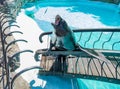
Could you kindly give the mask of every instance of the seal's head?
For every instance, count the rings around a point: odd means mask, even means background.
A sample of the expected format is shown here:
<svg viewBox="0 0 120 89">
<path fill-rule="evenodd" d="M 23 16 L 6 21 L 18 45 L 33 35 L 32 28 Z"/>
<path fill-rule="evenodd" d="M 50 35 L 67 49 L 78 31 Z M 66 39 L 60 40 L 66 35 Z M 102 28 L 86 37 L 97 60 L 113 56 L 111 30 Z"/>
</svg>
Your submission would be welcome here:
<svg viewBox="0 0 120 89">
<path fill-rule="evenodd" d="M 59 25 L 61 20 L 63 19 L 59 16 L 61 15 L 56 15 L 55 20 L 55 25 Z"/>
</svg>

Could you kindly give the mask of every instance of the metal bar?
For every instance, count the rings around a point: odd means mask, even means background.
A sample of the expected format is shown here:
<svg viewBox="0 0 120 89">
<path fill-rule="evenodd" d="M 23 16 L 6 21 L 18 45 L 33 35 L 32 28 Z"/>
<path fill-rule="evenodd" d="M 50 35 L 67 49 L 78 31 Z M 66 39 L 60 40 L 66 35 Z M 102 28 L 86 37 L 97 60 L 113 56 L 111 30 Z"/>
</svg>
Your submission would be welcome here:
<svg viewBox="0 0 120 89">
<path fill-rule="evenodd" d="M 76 33 L 77 32 L 120 32 L 120 28 L 100 28 L 96 29 L 75 29 L 72 31 Z M 39 36 L 39 40 L 42 44 L 43 40 L 42 42 L 42 37 L 45 35 L 49 35 L 53 33 L 51 32 L 45 32 L 43 33 Z"/>
<path fill-rule="evenodd" d="M 87 74 L 87 70 L 85 69 L 85 65 L 83 59 L 82 61 L 82 57 L 81 59 L 84 70 L 85 74 Z"/>
<path fill-rule="evenodd" d="M 91 57 L 90 60 L 88 62 L 87 67 L 87 71 L 89 75 L 89 68 L 92 74 L 93 75 L 90 64 L 92 59 Z"/>
<path fill-rule="evenodd" d="M 84 46 L 85 47 L 86 47 L 86 43 L 89 42 L 90 38 L 91 40 L 92 32 L 90 32 L 90 34 L 87 40 L 85 41 Z"/>
<path fill-rule="evenodd" d="M 75 67 L 75 71 L 77 74 L 77 66 L 79 58 L 76 59 Z"/>
<path fill-rule="evenodd" d="M 100 39 L 102 36 L 103 32 L 101 32 L 99 37 L 95 42 L 94 40 L 93 47 L 94 48 L 95 48 L 95 44 L 100 41 Z"/>
<path fill-rule="evenodd" d="M 5 33 L 5 30 L 8 30 L 6 29 L 12 26 L 15 26 L 19 28 L 21 28 L 17 25 L 10 25 L 4 28 L 2 33 L 6 34 Z"/>
<path fill-rule="evenodd" d="M 77 42 L 79 42 L 80 41 L 82 36 L 82 32 L 80 32 L 80 35 L 78 36 L 80 36 Z"/>
<path fill-rule="evenodd" d="M 107 64 L 106 64 L 113 78 L 115 78 L 113 73 Z"/>
<path fill-rule="evenodd" d="M 116 80 L 118 78 L 117 71 L 117 70 L 120 65 L 120 61 L 116 66 L 115 70 L 116 76 Z"/>
<path fill-rule="evenodd" d="M 107 41 L 103 42 L 102 47 L 103 50 L 105 43 L 109 42 L 111 39 L 114 33 L 113 31 L 110 37 Z"/>
<path fill-rule="evenodd" d="M 15 57 L 21 54 L 21 53 L 28 52 L 33 53 L 33 51 L 31 50 L 22 50 L 24 51 L 20 51 L 16 53 L 11 57 L 9 57 L 8 66 L 13 59 Z"/>
<path fill-rule="evenodd" d="M 16 21 L 14 20 L 8 20 L 4 22 L 1 24 L 2 28 L 4 24 L 8 22 L 12 23 L 15 22 L 16 24 Z"/>
<path fill-rule="evenodd" d="M 0 23 L 0 29 L 1 39 L 2 47 L 3 57 L 4 61 L 2 62 L 4 62 L 4 66 L 6 71 L 6 77 L 7 83 L 9 86 L 9 69 L 7 67 L 7 61 L 5 48 L 4 37 L 4 33 L 3 35 L 2 30 L 1 21 Z M 4 79 L 4 78 L 3 77 L 3 79 Z M 4 81 L 3 80 L 3 82 L 4 82 Z M 3 87 L 4 87 L 4 86 L 3 85 Z"/>
<path fill-rule="evenodd" d="M 103 71 L 105 75 L 106 78 L 107 76 L 107 75 L 103 67 L 105 63 L 106 62 L 102 62 L 101 67 L 101 76 L 103 76 Z"/>
<path fill-rule="evenodd" d="M 17 40 L 15 40 L 11 42 L 7 45 L 5 50 L 7 51 L 10 45 L 11 45 L 15 43 L 20 41 L 28 43 L 26 42 L 28 41 L 21 39 Z"/>
<path fill-rule="evenodd" d="M 5 16 L 1 19 L 1 23 L 4 19 L 9 18 L 14 18 L 11 16 Z M 2 23 L 1 25 L 3 26 Z"/>
<path fill-rule="evenodd" d="M 96 70 L 98 74 L 99 77 L 100 75 L 100 74 L 96 64 L 95 64 L 94 60 L 92 60 L 96 69 Z"/>
<path fill-rule="evenodd" d="M 117 65 L 119 63 L 117 59 L 116 59 L 113 55 L 114 59 L 113 61 L 117 62 Z M 111 62 L 112 66 L 116 69 L 116 67 L 113 62 Z M 119 71 L 118 71 L 116 72 L 115 73 L 115 74 L 118 73 L 119 77 L 120 75 Z"/>
<path fill-rule="evenodd" d="M 55 50 L 51 51 L 46 51 L 48 50 L 44 51 L 43 52 L 40 48 L 40 50 L 38 50 L 37 49 L 36 54 L 40 54 L 51 55 L 60 55 L 58 54 L 67 55 L 74 55 L 80 57 L 78 56 L 84 57 L 88 57 L 88 58 L 92 56 L 86 54 L 82 51 L 63 51 L 65 52 L 61 51 L 53 51 Z M 120 51 L 104 50 L 96 50 L 94 51 L 99 52 L 106 56 L 112 56 L 110 55 L 120 57 Z"/>
<path fill-rule="evenodd" d="M 10 37 L 12 33 L 17 33 L 24 34 L 22 32 L 18 31 L 13 31 L 7 34 L 5 34 L 4 40 L 4 42 L 9 35 Z"/>
<path fill-rule="evenodd" d="M 26 68 L 19 72 L 12 78 L 11 85 L 11 89 L 13 89 L 13 85 L 16 78 L 25 72 L 33 69 L 42 69 L 40 70 L 44 69 L 39 67 L 39 66 L 35 66 L 27 68 Z"/>
<path fill-rule="evenodd" d="M 114 49 L 114 47 L 116 44 L 120 44 L 120 41 L 116 42 L 114 42 L 112 46 L 113 51 Z"/>
</svg>

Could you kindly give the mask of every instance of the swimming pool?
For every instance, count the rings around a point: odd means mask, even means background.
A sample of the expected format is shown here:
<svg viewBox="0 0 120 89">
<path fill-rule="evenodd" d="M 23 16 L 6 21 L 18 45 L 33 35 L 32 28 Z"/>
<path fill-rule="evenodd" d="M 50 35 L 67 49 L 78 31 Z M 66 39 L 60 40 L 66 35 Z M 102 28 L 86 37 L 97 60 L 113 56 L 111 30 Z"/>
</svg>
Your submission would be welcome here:
<svg viewBox="0 0 120 89">
<path fill-rule="evenodd" d="M 40 28 L 44 31 L 52 31 L 53 29 L 53 28 L 50 23 L 53 22 L 54 22 L 54 18 L 56 14 L 62 15 L 61 16 L 62 18 L 66 20 L 71 29 L 75 29 L 96 28 L 111 28 L 115 27 L 120 28 L 120 15 L 117 11 L 118 6 L 113 4 L 104 3 L 100 2 L 96 2 L 84 1 L 76 0 L 73 4 L 72 0 L 68 2 L 67 0 L 66 0 L 67 2 L 63 2 L 64 0 L 63 1 L 58 3 L 58 1 L 56 2 L 47 2 L 46 0 L 44 1 L 37 2 L 36 5 L 31 4 L 27 4 L 26 7 L 28 6 L 30 8 L 26 8 L 25 11 L 26 14 L 34 19 L 37 23 Z M 105 32 L 103 33 L 100 41 L 96 43 L 96 42 L 99 38 L 101 33 L 100 32 L 94 33 L 96 32 L 92 33 L 92 37 L 86 45 L 86 41 L 89 39 L 89 36 L 84 35 L 86 34 L 90 35 L 90 33 L 83 33 L 83 35 L 80 41 L 79 42 L 80 45 L 87 48 L 107 49 L 114 50 L 120 50 L 120 46 L 119 48 L 120 43 L 118 39 L 117 38 L 120 34 L 120 33 L 115 32 L 114 34 L 108 33 L 110 32 Z M 76 36 L 77 40 L 80 39 L 77 34 Z M 108 41 L 106 44 L 105 40 L 106 42 L 109 38 L 110 40 L 110 44 Z M 113 44 L 116 42 L 117 43 L 113 48 Z M 100 44 L 99 46 L 97 45 Z M 112 34 L 112 38 L 111 36 Z M 85 38 L 87 39 L 84 39 Z"/>
<path fill-rule="evenodd" d="M 35 6 L 33 5 L 32 7 L 28 8 L 25 9 L 25 13 L 34 19 L 40 28 L 44 31 L 52 31 L 53 29 L 50 23 L 54 21 L 54 18 L 56 14 L 60 14 L 68 23 L 71 28 L 99 28 L 114 27 L 119 27 L 120 25 L 119 20 L 119 14 L 116 13 L 116 9 L 118 7 L 115 5 L 110 5 L 105 3 L 97 2 L 92 2 L 92 3 L 88 1 L 84 2 L 68 2 L 67 3 L 63 2 L 47 2 L 43 1 L 45 2 L 39 2 L 39 5 L 37 2 Z M 42 79 L 49 81 L 43 89 L 118 89 L 120 88 L 120 85 L 113 84 L 109 83 L 102 82 L 89 80 L 79 79 L 77 79 L 78 87 L 79 88 L 76 88 L 76 85 L 75 80 L 73 83 L 72 79 L 63 79 L 56 77 L 52 77 L 48 78 L 47 76 L 47 80 L 45 77 Z M 111 17 L 115 15 L 115 17 L 115 18 L 111 18 Z M 106 8 L 106 4 L 108 7 L 110 8 Z M 58 84 L 56 86 L 56 82 L 60 84 Z M 103 8 L 106 10 L 101 9 L 99 8 Z M 51 80 L 51 79 L 56 79 L 52 81 Z M 92 6 L 94 8 L 89 8 Z M 99 84 L 101 86 L 96 86 Z M 117 16 L 118 16 L 117 19 L 116 16 Z M 53 84 L 54 86 L 54 87 L 52 86 Z M 75 0 L 78 1 L 80 0 Z M 109 11 L 111 12 L 106 12 Z M 112 14 L 115 13 L 117 14 Z M 118 19 L 117 21 L 115 20 Z M 90 34 L 89 32 L 88 35 Z M 107 34 L 109 33 L 104 33 Z M 35 89 L 37 89 L 36 87 Z"/>
<path fill-rule="evenodd" d="M 47 0 L 41 0 L 40 2 L 36 3 L 36 5 L 34 7 L 34 11 L 31 11 L 30 13 L 33 12 L 35 13 L 33 14 L 39 13 L 36 15 L 40 14 L 38 15 L 40 16 L 34 16 L 39 19 L 43 19 L 41 16 L 45 16 L 50 13 L 50 10 L 52 11 L 52 12 L 49 17 L 49 19 L 55 18 L 54 17 L 55 14 L 60 14 L 64 19 L 65 17 L 66 21 L 70 18 L 65 16 L 69 13 L 70 15 L 71 13 L 71 20 L 76 20 L 76 18 L 79 20 L 79 23 L 85 23 L 87 24 L 88 23 L 86 19 L 83 19 L 86 17 L 81 17 L 80 13 L 81 14 L 87 14 L 85 15 L 89 16 L 95 20 L 105 25 L 106 26 L 115 26 L 120 27 L 120 15 L 117 11 L 118 7 L 117 5 L 105 3 L 99 2 L 93 2 L 85 0 L 75 0 L 73 3 L 72 0 L 62 0 L 58 1 L 56 0 L 52 0 L 48 2 Z M 78 26 L 74 25 L 75 23 L 72 25 L 69 21 L 67 22 L 71 25 L 70 26 L 78 27 L 82 28 L 83 26 L 84 25 L 80 24 L 80 26 Z M 28 6 L 32 6 L 32 4 L 27 4 L 26 7 Z M 66 10 L 66 12 L 62 12 L 62 10 Z M 73 16 L 75 14 L 77 14 L 77 17 Z M 90 26 L 86 25 L 86 29 L 87 28 Z M 93 25 L 96 27 L 95 25 L 97 24 Z M 27 9 L 26 12 L 27 13 Z M 29 14 L 29 10 L 28 12 Z M 48 10 L 49 12 L 47 12 Z M 102 25 L 101 27 L 103 27 Z M 44 19 L 45 20 L 45 17 Z"/>
</svg>

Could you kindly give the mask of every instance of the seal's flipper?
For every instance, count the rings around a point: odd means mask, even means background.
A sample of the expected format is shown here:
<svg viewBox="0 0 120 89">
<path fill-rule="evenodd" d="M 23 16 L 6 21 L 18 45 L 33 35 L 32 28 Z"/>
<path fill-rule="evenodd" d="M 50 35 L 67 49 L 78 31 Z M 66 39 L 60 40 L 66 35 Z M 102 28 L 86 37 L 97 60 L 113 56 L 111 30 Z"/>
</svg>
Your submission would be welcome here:
<svg viewBox="0 0 120 89">
<path fill-rule="evenodd" d="M 94 57 L 107 63 L 111 63 L 110 62 L 101 52 L 98 52 L 92 49 L 89 49 L 83 48 L 79 46 L 79 49 L 84 52 Z"/>
</svg>

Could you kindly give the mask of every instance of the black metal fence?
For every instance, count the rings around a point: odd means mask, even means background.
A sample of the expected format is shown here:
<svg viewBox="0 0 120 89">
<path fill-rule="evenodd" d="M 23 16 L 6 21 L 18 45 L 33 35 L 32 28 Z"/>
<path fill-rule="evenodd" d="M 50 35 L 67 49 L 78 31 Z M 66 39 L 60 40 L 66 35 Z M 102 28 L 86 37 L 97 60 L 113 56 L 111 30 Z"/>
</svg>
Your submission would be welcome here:
<svg viewBox="0 0 120 89">
<path fill-rule="evenodd" d="M 33 52 L 33 51 L 28 49 L 24 50 L 20 50 L 17 44 L 18 42 L 22 42 L 27 43 L 27 41 L 23 39 L 15 39 L 13 36 L 13 34 L 24 34 L 20 31 L 10 31 L 11 26 L 12 27 L 15 27 L 19 29 L 20 27 L 17 25 L 16 24 L 15 18 L 11 14 L 9 8 L 5 7 L 4 8 L 0 8 L 0 35 L 0 51 L 1 49 L 0 54 L 0 86 L 1 84 L 0 88 L 3 89 L 13 89 L 14 87 L 13 88 L 14 81 L 20 74 L 31 69 L 40 69 L 40 67 L 38 66 L 34 66 L 30 68 L 25 69 L 21 71 L 14 76 L 11 76 L 11 73 L 15 71 L 16 69 L 20 67 L 20 54 L 26 52 L 34 53 Z"/>
<path fill-rule="evenodd" d="M 83 78 L 94 79 L 106 81 L 108 82 L 119 83 L 120 79 L 120 41 L 119 37 L 120 33 L 120 28 L 100 28 L 96 29 L 79 29 L 73 30 L 74 33 L 77 41 L 83 48 L 88 49 L 92 49 L 102 53 L 110 62 L 111 63 L 105 63 L 104 61 L 96 60 L 97 59 L 93 57 L 86 54 L 86 53 L 80 51 L 74 52 L 70 51 L 47 51 L 42 53 L 42 51 L 38 53 L 48 56 L 48 55 L 55 56 L 60 54 L 64 55 L 68 55 L 69 58 L 67 60 L 73 65 L 70 65 L 74 67 L 69 70 L 71 71 L 67 71 L 67 74 L 71 73 L 74 76 Z M 49 47 L 51 35 L 52 35 L 52 32 L 44 32 L 39 36 L 39 40 L 41 44 L 43 42 L 47 43 L 46 46 L 47 47 Z M 69 57 L 69 55 L 75 55 L 74 59 Z M 42 39 L 45 35 L 47 39 L 43 41 Z M 53 76 L 55 72 L 53 70 Z M 115 41 L 110 41 L 113 39 Z M 117 44 L 117 48 L 115 48 L 116 46 Z M 95 36 L 95 40 L 94 38 Z M 107 43 L 107 47 L 106 45 Z M 108 46 L 109 48 L 107 48 Z M 107 36 L 109 37 L 106 37 Z M 48 42 L 45 42 L 46 41 Z M 110 44 L 110 47 L 109 46 Z"/>
</svg>

